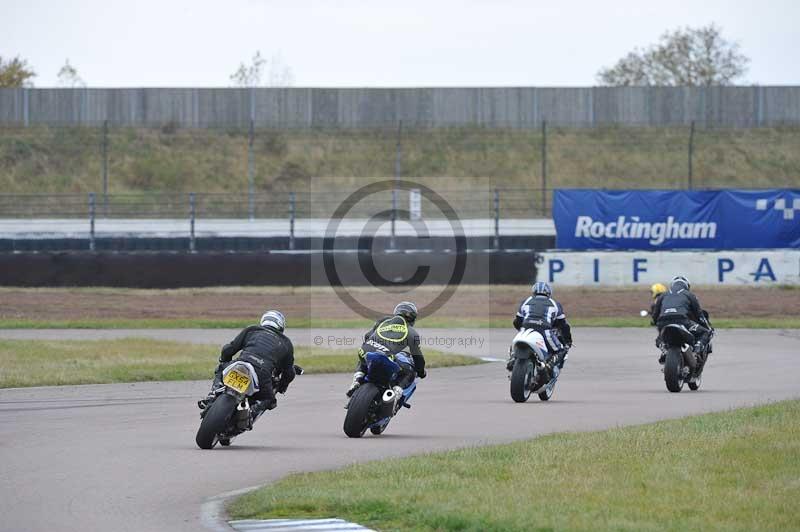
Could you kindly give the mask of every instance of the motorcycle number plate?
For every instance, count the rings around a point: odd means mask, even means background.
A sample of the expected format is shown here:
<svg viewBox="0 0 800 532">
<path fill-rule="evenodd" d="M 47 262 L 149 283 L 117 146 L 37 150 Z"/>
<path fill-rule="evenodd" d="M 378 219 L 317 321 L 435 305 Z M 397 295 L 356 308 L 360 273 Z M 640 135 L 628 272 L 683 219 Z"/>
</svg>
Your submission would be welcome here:
<svg viewBox="0 0 800 532">
<path fill-rule="evenodd" d="M 222 383 L 240 393 L 245 393 L 250 385 L 251 380 L 249 375 L 248 375 L 235 370 L 226 373 Z"/>
</svg>

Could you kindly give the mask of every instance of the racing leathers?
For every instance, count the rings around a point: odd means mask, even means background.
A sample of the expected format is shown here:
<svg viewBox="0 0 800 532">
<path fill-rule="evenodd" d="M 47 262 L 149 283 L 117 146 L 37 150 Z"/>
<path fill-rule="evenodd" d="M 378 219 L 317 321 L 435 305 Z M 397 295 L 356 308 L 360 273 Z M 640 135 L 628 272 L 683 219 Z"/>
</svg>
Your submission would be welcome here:
<svg viewBox="0 0 800 532">
<path fill-rule="evenodd" d="M 711 330 L 702 324 L 708 325 L 697 297 L 690 291 L 684 288 L 676 289 L 671 288 L 655 302 L 653 313 L 653 319 L 658 329 L 660 335 L 663 328 L 669 324 L 680 324 L 687 328 L 695 337 L 694 352 L 701 352 L 709 342 L 711 335 Z"/>
<path fill-rule="evenodd" d="M 283 334 L 271 328 L 254 325 L 244 329 L 229 343 L 222 347 L 217 369 L 209 398 L 214 397 L 214 390 L 221 385 L 223 369 L 229 365 L 234 355 L 241 351 L 238 360 L 250 363 L 257 372 L 259 391 L 250 397 L 256 402 L 250 407 L 253 420 L 266 410 L 270 410 L 277 406 L 275 392 L 285 393 L 289 385 L 295 378 L 293 345 L 290 339 Z M 273 375 L 279 376 L 277 389 L 273 389 Z"/>
<path fill-rule="evenodd" d="M 375 352 L 386 354 L 401 366 L 401 373 L 396 385 L 405 388 L 411 384 L 416 376 L 422 378 L 426 377 L 425 359 L 420 349 L 420 340 L 419 335 L 413 326 L 402 316 L 397 315 L 380 318 L 364 336 L 364 341 L 358 353 L 359 360 L 351 387 L 348 391 L 349 396 L 362 383 L 367 371 L 366 353 Z M 413 364 L 400 360 L 395 360 L 395 355 L 402 352 L 410 356 Z"/>
<path fill-rule="evenodd" d="M 651 325 L 656 326 L 656 309 L 664 295 L 664 292 L 654 297 L 650 309 Z"/>
<path fill-rule="evenodd" d="M 532 329 L 542 334 L 552 361 L 562 369 L 564 364 L 567 350 L 572 343 L 571 329 L 560 303 L 553 299 L 544 295 L 538 294 L 530 296 L 521 303 L 513 322 L 514 328 L 518 330 L 527 329 Z"/>
</svg>

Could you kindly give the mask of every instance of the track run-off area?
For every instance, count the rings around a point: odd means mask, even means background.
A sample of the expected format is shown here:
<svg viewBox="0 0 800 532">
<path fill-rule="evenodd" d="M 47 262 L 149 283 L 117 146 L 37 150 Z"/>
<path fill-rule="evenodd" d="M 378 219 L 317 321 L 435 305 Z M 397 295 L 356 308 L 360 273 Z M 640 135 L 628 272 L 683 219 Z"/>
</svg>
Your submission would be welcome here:
<svg viewBox="0 0 800 532">
<path fill-rule="evenodd" d="M 526 404 L 515 404 L 510 398 L 507 374 L 502 363 L 431 370 L 412 400 L 413 409 L 400 413 L 383 436 L 350 440 L 341 432 L 349 374 L 299 376 L 285 396 L 279 396 L 279 408 L 264 415 L 253 431 L 237 438 L 231 447 L 200 451 L 193 441 L 200 420 L 195 402 L 208 391 L 209 381 L 167 382 L 10 389 L 0 390 L 0 507 L 3 530 L 26 531 L 75 530 L 187 531 L 205 529 L 226 530 L 220 495 L 277 480 L 291 473 L 335 468 L 362 461 L 523 439 L 551 432 L 596 430 L 800 397 L 800 330 L 718 329 L 700 392 L 667 393 L 658 364 L 653 329 L 575 328 L 573 347 L 552 401 L 544 404 L 534 397 Z M 61 339 L 98 339 L 136 336 L 207 344 L 228 342 L 237 331 L 220 329 L 198 330 L 1 330 L 0 338 Z M 505 358 L 514 330 L 510 329 L 420 329 L 425 347 L 483 357 Z M 363 331 L 344 329 L 309 330 L 298 329 L 287 332 L 297 345 L 322 345 L 334 349 L 353 348 L 354 358 Z M 31 359 L 31 371 L 37 371 L 36 361 Z"/>
</svg>

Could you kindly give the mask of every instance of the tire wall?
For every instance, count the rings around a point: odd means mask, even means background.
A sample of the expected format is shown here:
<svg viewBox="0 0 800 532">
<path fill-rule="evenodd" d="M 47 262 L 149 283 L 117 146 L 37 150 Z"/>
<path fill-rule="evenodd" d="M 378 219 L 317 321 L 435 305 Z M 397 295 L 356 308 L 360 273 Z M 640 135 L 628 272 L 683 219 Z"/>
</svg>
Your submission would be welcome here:
<svg viewBox="0 0 800 532">
<path fill-rule="evenodd" d="M 218 252 L 178 253 L 51 252 L 47 253 L 0 253 L 0 286 L 54 287 L 61 286 L 96 286 L 154 288 L 176 288 L 180 287 L 266 285 L 285 286 L 327 286 L 331 284 L 330 275 L 326 270 L 322 252 L 280 253 L 222 253 Z M 453 252 L 404 252 L 332 252 L 331 257 L 341 284 L 348 286 L 387 285 L 401 283 L 422 271 L 425 284 L 459 283 L 458 275 L 454 280 L 453 273 L 460 262 L 464 266 L 460 284 L 514 284 L 529 283 L 536 278 L 535 253 L 528 251 L 507 252 L 501 251 L 472 251 L 460 254 Z M 370 268 L 374 270 L 373 275 L 364 274 Z"/>
</svg>

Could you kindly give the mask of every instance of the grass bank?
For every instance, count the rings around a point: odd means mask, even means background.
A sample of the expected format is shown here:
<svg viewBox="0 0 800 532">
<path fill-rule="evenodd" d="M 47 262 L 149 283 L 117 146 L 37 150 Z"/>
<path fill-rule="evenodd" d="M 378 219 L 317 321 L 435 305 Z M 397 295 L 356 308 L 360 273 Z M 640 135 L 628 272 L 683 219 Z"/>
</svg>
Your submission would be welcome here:
<svg viewBox="0 0 800 532">
<path fill-rule="evenodd" d="M 237 329 L 252 323 L 252 317 L 237 319 L 226 318 L 216 319 L 200 319 L 178 318 L 156 319 L 108 319 L 92 318 L 68 320 L 55 320 L 0 318 L 0 329 L 197 329 L 207 329 L 224 328 Z M 780 317 L 725 318 L 713 319 L 715 328 L 790 329 L 800 328 L 800 315 Z M 512 319 L 485 318 L 432 317 L 418 321 L 418 328 L 510 328 Z M 571 318 L 570 322 L 573 327 L 629 327 L 646 328 L 651 326 L 648 318 L 631 317 L 583 318 Z M 363 319 L 288 319 L 288 328 L 366 328 L 368 322 Z"/>
<path fill-rule="evenodd" d="M 202 380 L 211 378 L 219 356 L 219 345 L 202 345 L 134 338 L 105 341 L 50 341 L 0 340 L 0 388 L 35 386 L 182 380 Z M 332 350 L 321 348 L 297 346 L 296 361 L 309 373 L 326 373 L 351 372 L 355 365 L 355 350 Z M 481 362 L 475 358 L 426 350 L 426 362 L 430 368 L 476 364 Z"/>
<path fill-rule="evenodd" d="M 107 141 L 110 192 L 194 191 L 243 193 L 247 190 L 249 133 L 247 128 L 216 128 L 180 129 L 168 124 L 161 128 L 111 128 Z M 606 188 L 638 186 L 670 189 L 685 181 L 689 127 L 596 126 L 598 127 L 548 127 L 547 142 L 548 185 L 555 187 L 578 186 Z M 382 129 L 348 130 L 257 130 L 252 141 L 254 182 L 257 192 L 305 191 L 313 188 L 315 176 L 333 177 L 343 190 L 352 190 L 358 180 L 394 175 L 398 131 L 393 127 Z M 469 178 L 496 176 L 496 184 L 513 188 L 541 186 L 542 134 L 537 130 L 463 127 L 428 129 L 406 129 L 401 137 L 403 177 L 426 178 L 427 184 L 459 189 L 470 186 Z M 0 135 L 0 189 L 8 193 L 84 192 L 101 190 L 103 136 L 101 127 L 35 127 L 5 128 Z M 694 180 L 698 187 L 768 187 L 793 185 L 800 170 L 800 127 L 774 128 L 698 128 L 694 138 Z M 520 213 L 531 207 L 529 201 L 519 209 Z"/>
<path fill-rule="evenodd" d="M 532 530 L 797 530 L 800 517 L 800 401 L 788 401 L 771 405 L 592 433 L 558 434 L 506 445 L 475 448 L 357 465 L 333 472 L 293 475 L 278 483 L 243 496 L 227 507 L 234 518 L 322 517 L 336 516 L 383 530 L 527 531 Z"/>
</svg>

